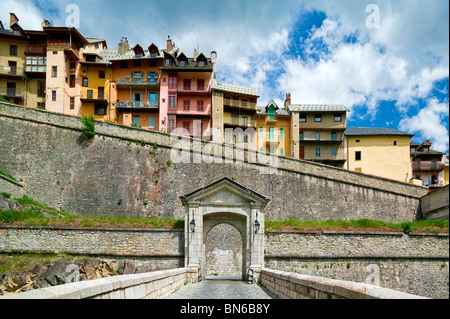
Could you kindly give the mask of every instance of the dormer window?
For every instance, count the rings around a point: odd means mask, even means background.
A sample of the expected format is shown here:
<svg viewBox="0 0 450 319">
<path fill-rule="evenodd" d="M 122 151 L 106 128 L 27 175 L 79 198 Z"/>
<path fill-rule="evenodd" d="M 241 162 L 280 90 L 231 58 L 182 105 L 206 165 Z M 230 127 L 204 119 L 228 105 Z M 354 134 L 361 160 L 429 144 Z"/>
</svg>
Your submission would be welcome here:
<svg viewBox="0 0 450 319">
<path fill-rule="evenodd" d="M 205 61 L 199 61 L 199 67 L 205 67 Z"/>
<path fill-rule="evenodd" d="M 151 58 L 156 58 L 157 57 L 156 53 L 151 53 Z"/>
<path fill-rule="evenodd" d="M 187 61 L 183 60 L 181 61 L 180 62 L 180 67 L 185 67 L 186 66 L 186 62 Z"/>
<path fill-rule="evenodd" d="M 138 53 L 137 55 L 136 53 L 136 58 L 139 58 L 137 59 L 142 58 L 142 54 Z"/>
<path fill-rule="evenodd" d="M 425 147 L 424 150 L 425 153 L 429 153 L 429 147 Z"/>
<path fill-rule="evenodd" d="M 165 61 L 165 65 L 168 66 L 170 65 L 170 59 L 166 59 Z"/>
</svg>

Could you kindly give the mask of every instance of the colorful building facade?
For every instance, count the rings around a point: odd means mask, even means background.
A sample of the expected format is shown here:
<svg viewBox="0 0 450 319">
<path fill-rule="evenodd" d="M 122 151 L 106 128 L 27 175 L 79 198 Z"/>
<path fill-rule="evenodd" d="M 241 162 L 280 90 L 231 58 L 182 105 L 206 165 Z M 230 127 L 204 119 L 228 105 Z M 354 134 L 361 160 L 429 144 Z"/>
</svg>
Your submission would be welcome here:
<svg viewBox="0 0 450 319">
<path fill-rule="evenodd" d="M 348 147 L 348 156 L 347 169 L 353 171 L 399 181 L 409 183 L 413 176 L 410 163 L 410 150 L 409 148 L 410 140 L 414 135 L 389 128 L 366 128 L 348 127 L 345 133 Z"/>
<path fill-rule="evenodd" d="M 444 159 L 445 154 L 432 149 L 432 143 L 428 140 L 419 145 L 413 142 L 410 143 L 410 156 L 413 175 L 414 179 L 422 181 L 422 185 L 431 189 L 445 186 Z"/>
</svg>

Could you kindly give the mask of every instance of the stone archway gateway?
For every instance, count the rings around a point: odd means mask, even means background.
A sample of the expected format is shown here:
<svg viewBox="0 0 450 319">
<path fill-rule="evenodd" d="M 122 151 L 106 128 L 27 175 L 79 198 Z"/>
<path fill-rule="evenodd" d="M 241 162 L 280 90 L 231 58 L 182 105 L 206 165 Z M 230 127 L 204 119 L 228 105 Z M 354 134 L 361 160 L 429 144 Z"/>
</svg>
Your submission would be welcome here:
<svg viewBox="0 0 450 319">
<path fill-rule="evenodd" d="M 256 281 L 264 265 L 264 210 L 270 200 L 266 197 L 226 177 L 181 197 L 182 202 L 185 207 L 185 265 L 188 270 L 190 281 L 195 282 L 204 280 L 206 275 L 206 250 L 205 245 L 208 234 L 215 227 L 222 224 L 228 224 L 237 229 L 242 237 L 242 279 Z"/>
</svg>

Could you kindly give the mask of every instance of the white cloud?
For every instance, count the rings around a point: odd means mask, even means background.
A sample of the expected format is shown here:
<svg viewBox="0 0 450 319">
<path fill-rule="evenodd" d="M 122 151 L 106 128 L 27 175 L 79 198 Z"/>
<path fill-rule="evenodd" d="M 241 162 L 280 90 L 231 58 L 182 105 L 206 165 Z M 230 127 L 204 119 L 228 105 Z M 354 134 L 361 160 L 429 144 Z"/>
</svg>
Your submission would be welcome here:
<svg viewBox="0 0 450 319">
<path fill-rule="evenodd" d="M 10 19 L 9 12 L 15 13 L 19 20 L 19 25 L 25 30 L 39 30 L 41 27 L 41 22 L 43 21 L 42 14 L 39 9 L 36 8 L 33 3 L 29 1 L 9 0 L 2 0 L 0 3 L 0 20 L 2 21 L 5 28 L 9 28 L 10 24 Z"/>
<path fill-rule="evenodd" d="M 444 152 L 449 149 L 449 133 L 447 124 L 445 122 L 445 118 L 448 118 L 449 114 L 449 105 L 448 101 L 442 102 L 432 97 L 428 102 L 426 107 L 421 109 L 415 116 L 401 120 L 398 129 L 409 132 L 418 133 L 424 139 L 430 139 L 433 143 L 433 149 Z"/>
</svg>

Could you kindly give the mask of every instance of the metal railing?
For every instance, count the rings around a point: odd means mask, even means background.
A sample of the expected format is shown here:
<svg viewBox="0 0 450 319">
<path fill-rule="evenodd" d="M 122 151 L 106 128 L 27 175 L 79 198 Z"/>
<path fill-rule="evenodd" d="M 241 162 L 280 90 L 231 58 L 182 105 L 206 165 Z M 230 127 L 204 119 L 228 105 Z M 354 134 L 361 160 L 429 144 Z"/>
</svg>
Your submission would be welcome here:
<svg viewBox="0 0 450 319">
<path fill-rule="evenodd" d="M 10 66 L 0 66 L 0 74 L 14 76 L 22 76 L 24 75 L 24 71 L 23 68 L 21 68 Z"/>
<path fill-rule="evenodd" d="M 0 87 L 0 95 L 7 97 L 12 97 L 23 98 L 24 93 L 23 89 L 14 88 L 10 88 Z"/>
<path fill-rule="evenodd" d="M 159 108 L 159 102 L 150 103 L 137 101 L 117 101 L 117 107 L 120 108 Z"/>
<path fill-rule="evenodd" d="M 211 90 L 211 86 L 199 86 L 191 84 L 191 86 L 189 87 L 185 87 L 183 83 L 182 83 L 178 85 L 178 92 L 181 93 L 209 93 Z"/>
<path fill-rule="evenodd" d="M 94 100 L 108 100 L 109 98 L 108 94 L 104 92 L 102 92 L 87 90 L 89 91 L 82 91 L 81 94 L 81 99 Z"/>
<path fill-rule="evenodd" d="M 143 78 L 134 78 L 132 79 L 128 77 L 126 78 L 117 78 L 116 81 L 117 85 L 140 85 L 144 86 L 149 85 L 159 85 L 159 83 L 158 79 L 148 78 L 147 79 Z"/>
<path fill-rule="evenodd" d="M 252 127 L 256 127 L 256 120 L 248 119 L 246 123 L 241 120 L 243 119 L 239 118 L 233 118 L 233 117 L 230 119 L 226 119 L 224 120 L 224 124 L 227 124 L 235 126 Z"/>
</svg>

